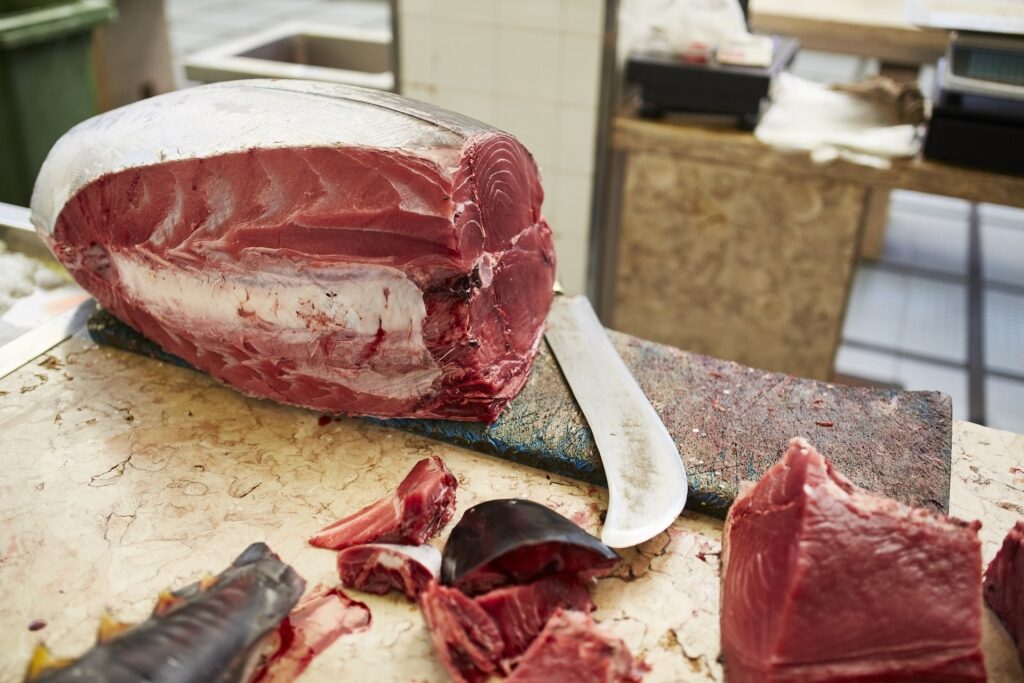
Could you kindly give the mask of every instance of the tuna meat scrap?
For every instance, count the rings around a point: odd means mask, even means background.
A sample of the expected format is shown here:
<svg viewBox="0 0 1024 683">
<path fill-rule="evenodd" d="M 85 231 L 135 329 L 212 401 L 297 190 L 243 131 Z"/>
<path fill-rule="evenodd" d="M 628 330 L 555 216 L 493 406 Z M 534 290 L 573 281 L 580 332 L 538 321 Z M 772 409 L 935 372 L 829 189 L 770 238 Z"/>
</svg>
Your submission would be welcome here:
<svg viewBox="0 0 1024 683">
<path fill-rule="evenodd" d="M 457 480 L 438 456 L 431 456 L 418 462 L 398 486 L 394 493 L 320 530 L 308 541 L 314 546 L 338 550 L 351 546 L 373 543 L 400 543 L 420 545 L 436 534 L 454 515 Z"/>
<path fill-rule="evenodd" d="M 980 524 L 964 522 L 866 493 L 853 485 L 809 444 L 794 438 L 781 461 L 770 469 L 755 486 L 741 494 L 731 509 L 723 532 L 721 629 L 722 649 L 729 682 L 905 681 L 982 682 L 986 679 L 981 647 L 982 624 Z"/>
<path fill-rule="evenodd" d="M 646 665 L 635 661 L 624 643 L 588 616 L 595 607 L 587 588 L 594 578 L 609 573 L 620 559 L 616 552 L 558 513 L 533 501 L 514 499 L 486 501 L 467 510 L 446 541 L 443 554 L 425 543 L 453 516 L 457 481 L 438 456 L 432 456 L 417 463 L 393 493 L 315 534 L 311 544 L 338 550 L 337 567 L 343 585 L 381 595 L 394 591 L 419 604 L 440 661 L 456 683 L 476 683 L 494 676 L 510 676 L 520 681 L 593 681 L 599 683 L 634 683 L 642 678 Z M 543 673 L 557 660 L 553 672 L 577 671 L 577 679 L 545 678 Z"/>
<path fill-rule="evenodd" d="M 493 421 L 527 381 L 552 297 L 555 263 L 551 231 L 541 214 L 543 193 L 533 157 L 514 137 L 477 121 L 391 94 L 332 84 L 288 80 L 227 82 L 176 91 L 108 112 L 76 126 L 57 142 L 40 171 L 32 199 L 32 220 L 41 236 L 72 276 L 111 312 L 173 354 L 246 394 L 335 413 Z"/>
<path fill-rule="evenodd" d="M 595 622 L 588 614 L 558 609 L 526 652 L 522 663 L 508 679 L 508 683 L 591 683 L 597 681 L 640 681 L 646 670 L 644 664 L 636 662 L 623 641 Z"/>
<path fill-rule="evenodd" d="M 401 592 L 409 601 L 414 601 L 439 574 L 441 562 L 441 554 L 434 546 L 424 545 L 419 546 L 372 543 L 347 547 L 338 553 L 337 560 L 338 572 L 343 585 L 374 594 L 383 595 L 393 591 Z"/>
<path fill-rule="evenodd" d="M 595 607 L 586 588 L 594 577 L 608 574 L 619 560 L 618 554 L 569 520 L 546 507 L 525 499 L 487 501 L 469 509 L 452 531 L 444 549 L 440 582 L 432 582 L 420 597 L 420 605 L 440 660 L 456 683 L 477 683 L 495 675 L 510 675 L 509 680 L 562 683 L 578 680 L 599 683 L 632 683 L 641 680 L 647 666 L 634 660 L 625 643 L 592 620 L 588 614 Z M 564 678 L 566 671 L 576 671 L 576 678 Z"/>
<path fill-rule="evenodd" d="M 1024 662 L 1024 521 L 1018 521 L 1005 538 L 1001 547 L 986 570 L 984 577 L 984 596 L 987 603 L 1003 624 L 1017 647 L 1023 664 Z"/>
</svg>

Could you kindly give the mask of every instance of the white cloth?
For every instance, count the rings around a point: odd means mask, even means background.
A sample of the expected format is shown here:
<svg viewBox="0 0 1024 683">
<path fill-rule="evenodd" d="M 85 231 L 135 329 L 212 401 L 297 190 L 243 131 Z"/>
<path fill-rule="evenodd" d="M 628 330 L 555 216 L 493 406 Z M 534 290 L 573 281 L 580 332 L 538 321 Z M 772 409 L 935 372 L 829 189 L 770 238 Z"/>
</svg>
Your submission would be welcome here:
<svg viewBox="0 0 1024 683">
<path fill-rule="evenodd" d="M 910 124 L 890 125 L 882 113 L 867 100 L 849 93 L 833 91 L 824 85 L 784 73 L 777 78 L 772 90 L 772 104 L 762 117 L 754 135 L 764 143 L 780 148 L 809 151 L 814 160 L 823 163 L 837 158 L 881 168 L 890 166 L 889 159 L 915 156 L 921 146 L 918 127 Z"/>
</svg>

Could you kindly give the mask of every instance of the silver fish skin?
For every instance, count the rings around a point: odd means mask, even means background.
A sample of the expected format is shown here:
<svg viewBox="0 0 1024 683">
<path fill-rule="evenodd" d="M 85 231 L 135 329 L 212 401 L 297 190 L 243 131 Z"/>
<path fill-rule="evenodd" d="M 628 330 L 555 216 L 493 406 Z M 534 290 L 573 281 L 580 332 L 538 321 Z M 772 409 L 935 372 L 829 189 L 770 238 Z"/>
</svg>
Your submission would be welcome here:
<svg viewBox="0 0 1024 683">
<path fill-rule="evenodd" d="M 435 154 L 442 167 L 454 171 L 458 163 L 458 153 L 467 137 L 497 129 L 474 119 L 390 93 L 337 84 L 296 80 L 255 79 L 225 82 L 178 90 L 129 105 L 87 120 L 72 128 L 53 146 L 38 175 L 31 200 L 32 222 L 42 237 L 51 233 L 62 208 L 78 191 L 99 177 L 126 169 L 179 160 L 209 157 L 252 149 L 341 146 L 390 149 Z"/>
</svg>

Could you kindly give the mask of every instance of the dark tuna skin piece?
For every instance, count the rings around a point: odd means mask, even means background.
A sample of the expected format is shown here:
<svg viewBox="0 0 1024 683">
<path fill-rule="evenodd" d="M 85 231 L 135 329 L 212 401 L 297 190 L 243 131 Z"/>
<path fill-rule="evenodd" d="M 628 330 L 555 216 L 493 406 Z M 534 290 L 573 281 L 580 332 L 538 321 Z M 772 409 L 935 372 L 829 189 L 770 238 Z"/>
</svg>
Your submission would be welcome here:
<svg viewBox="0 0 1024 683">
<path fill-rule="evenodd" d="M 173 593 L 182 602 L 170 607 L 159 606 L 156 614 L 137 626 L 106 642 L 98 644 L 67 667 L 49 671 L 32 681 L 38 683 L 238 683 L 246 680 L 251 659 L 297 603 L 304 590 L 305 582 L 292 568 L 276 557 L 264 543 L 250 545 L 210 586 L 207 582 L 196 583 Z"/>
<path fill-rule="evenodd" d="M 1017 647 L 1023 664 L 1024 662 L 1024 521 L 1018 521 L 1006 536 L 1000 549 L 986 570 L 984 577 L 984 597 L 988 605 L 999 618 Z"/>
<path fill-rule="evenodd" d="M 521 584 L 554 574 L 564 573 L 577 576 L 581 581 L 608 573 L 621 558 L 617 553 L 567 518 L 540 504 L 524 499 L 501 499 L 481 503 L 469 509 L 452 531 L 443 551 L 441 582 L 473 595 L 512 583 Z"/>
<path fill-rule="evenodd" d="M 723 530 L 721 627 L 722 651 L 729 683 L 900 682 L 981 683 L 987 679 L 981 648 L 982 626 L 980 523 L 965 522 L 867 493 L 853 485 L 805 440 L 793 439 L 782 460 L 735 501 Z"/>
</svg>

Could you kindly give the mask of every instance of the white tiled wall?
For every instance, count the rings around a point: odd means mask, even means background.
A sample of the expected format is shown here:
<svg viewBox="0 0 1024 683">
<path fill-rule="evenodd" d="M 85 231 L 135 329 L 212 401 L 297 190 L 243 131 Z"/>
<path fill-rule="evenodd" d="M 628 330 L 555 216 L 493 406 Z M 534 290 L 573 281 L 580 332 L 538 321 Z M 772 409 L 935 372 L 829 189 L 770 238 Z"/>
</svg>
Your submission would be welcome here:
<svg viewBox="0 0 1024 683">
<path fill-rule="evenodd" d="M 559 278 L 568 293 L 580 293 L 584 289 L 592 194 L 604 11 L 603 0 L 401 0 L 398 4 L 402 93 L 470 116 L 513 133 L 529 148 L 540 167 L 546 194 L 543 211 L 555 233 Z"/>
</svg>

